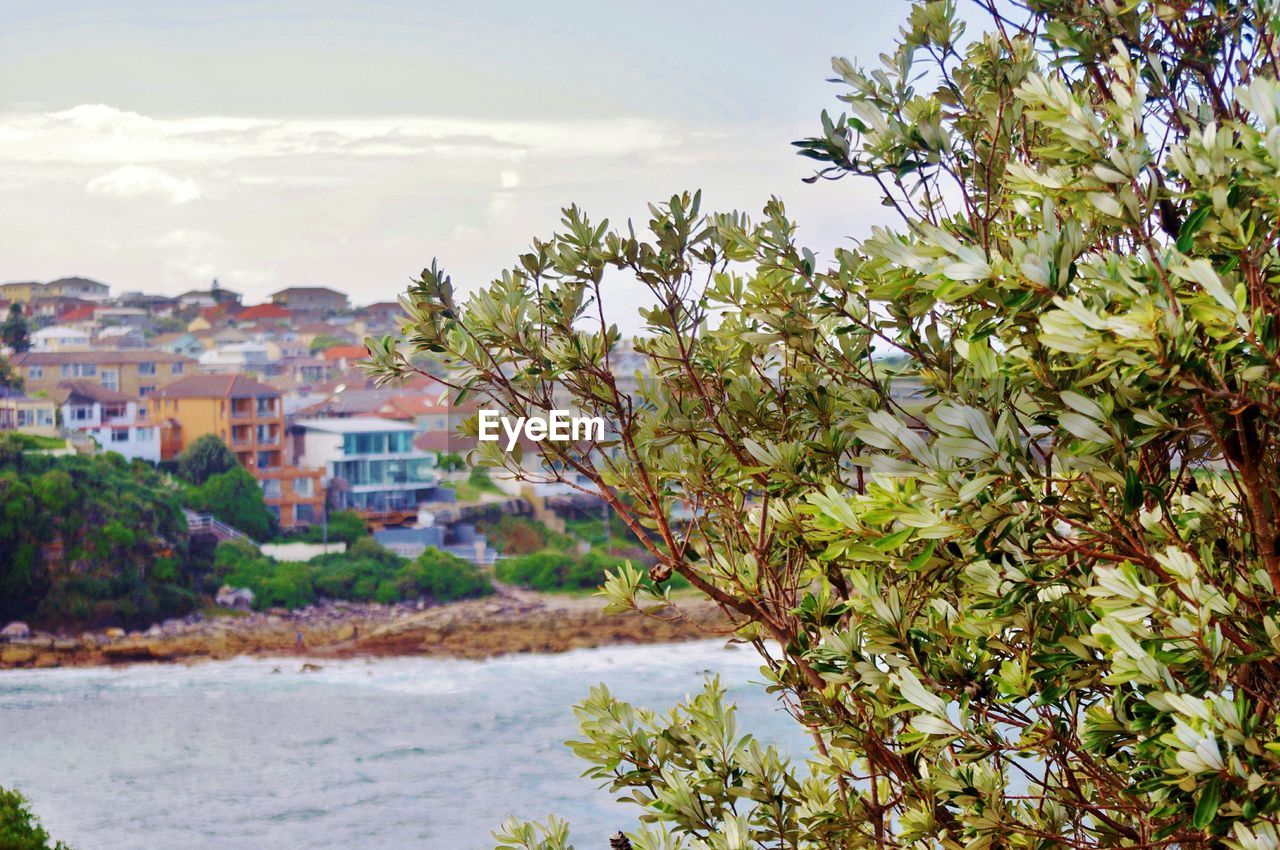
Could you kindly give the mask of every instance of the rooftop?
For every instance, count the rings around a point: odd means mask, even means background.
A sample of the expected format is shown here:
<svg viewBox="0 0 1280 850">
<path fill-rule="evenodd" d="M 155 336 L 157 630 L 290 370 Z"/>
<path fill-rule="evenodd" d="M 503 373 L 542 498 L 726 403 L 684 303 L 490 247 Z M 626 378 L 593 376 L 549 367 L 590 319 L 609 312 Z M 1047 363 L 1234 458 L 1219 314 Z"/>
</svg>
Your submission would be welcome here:
<svg viewBox="0 0 1280 850">
<path fill-rule="evenodd" d="M 152 350 L 97 350 L 95 351 L 61 352 L 40 352 L 30 351 L 14 355 L 11 359 L 14 364 L 20 366 L 31 366 L 58 365 L 71 363 L 117 364 L 156 363 L 168 363 L 179 362 L 195 364 L 196 360 L 167 352 Z"/>
<path fill-rule="evenodd" d="M 239 374 L 228 375 L 193 375 L 159 389 L 153 395 L 160 398 L 219 398 L 264 397 L 275 398 L 280 396 L 280 392 L 275 388 Z"/>
<path fill-rule="evenodd" d="M 116 403 L 125 403 L 132 400 L 128 395 L 108 389 L 92 381 L 62 381 L 53 390 L 52 397 L 61 404 L 74 397 L 83 398 L 105 404 Z"/>
<path fill-rule="evenodd" d="M 328 433 L 347 434 L 401 432 L 415 432 L 414 426 L 375 417 L 351 417 L 347 418 L 325 418 L 298 420 L 296 426 L 310 430 L 320 431 Z"/>
</svg>

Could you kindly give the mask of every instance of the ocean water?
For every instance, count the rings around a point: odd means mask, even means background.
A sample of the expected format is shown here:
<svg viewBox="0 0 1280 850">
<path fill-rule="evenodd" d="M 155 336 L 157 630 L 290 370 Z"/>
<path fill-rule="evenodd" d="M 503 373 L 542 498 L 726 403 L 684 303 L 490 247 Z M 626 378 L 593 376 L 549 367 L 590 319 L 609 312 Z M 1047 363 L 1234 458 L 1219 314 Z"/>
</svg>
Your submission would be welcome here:
<svg viewBox="0 0 1280 850">
<path fill-rule="evenodd" d="M 636 807 L 614 802 L 594 781 L 579 776 L 584 767 L 562 744 L 578 735 L 571 708 L 598 681 L 635 704 L 664 708 L 700 689 L 708 674 L 719 674 L 739 708 L 739 727 L 800 757 L 806 744 L 762 685 L 756 652 L 714 641 L 670 645 L 601 648 L 554 655 L 510 656 L 482 662 L 408 658 L 323 662 L 319 673 L 299 673 L 304 659 L 243 659 L 194 665 L 0 672 L 0 785 L 22 789 L 52 835 L 80 850 L 285 850 L 298 847 L 385 850 L 490 848 L 492 831 L 508 815 L 541 819 L 553 812 L 570 820 L 579 850 L 607 847 L 607 835 L 636 828 Z"/>
</svg>

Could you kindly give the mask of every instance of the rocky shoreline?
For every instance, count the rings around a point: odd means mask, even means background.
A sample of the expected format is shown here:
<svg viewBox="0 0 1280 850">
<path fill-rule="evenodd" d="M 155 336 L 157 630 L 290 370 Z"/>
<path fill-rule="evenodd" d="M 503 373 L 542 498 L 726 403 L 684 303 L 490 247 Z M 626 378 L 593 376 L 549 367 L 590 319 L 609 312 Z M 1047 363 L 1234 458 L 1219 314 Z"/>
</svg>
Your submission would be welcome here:
<svg viewBox="0 0 1280 850">
<path fill-rule="evenodd" d="M 0 639 L 0 669 L 74 667 L 153 662 L 195 662 L 240 656 L 330 658 L 397 656 L 432 656 L 476 659 L 511 653 L 550 653 L 611 644 L 671 642 L 725 636 L 728 626 L 717 608 L 707 600 L 691 598 L 679 601 L 678 609 L 658 618 L 633 612 L 616 615 L 604 614 L 600 598 L 541 594 L 504 588 L 498 595 L 439 606 L 387 605 L 335 602 L 297 610 L 203 616 L 199 614 L 158 624 L 143 632 L 126 633 L 116 628 L 70 636 L 40 632 Z"/>
</svg>

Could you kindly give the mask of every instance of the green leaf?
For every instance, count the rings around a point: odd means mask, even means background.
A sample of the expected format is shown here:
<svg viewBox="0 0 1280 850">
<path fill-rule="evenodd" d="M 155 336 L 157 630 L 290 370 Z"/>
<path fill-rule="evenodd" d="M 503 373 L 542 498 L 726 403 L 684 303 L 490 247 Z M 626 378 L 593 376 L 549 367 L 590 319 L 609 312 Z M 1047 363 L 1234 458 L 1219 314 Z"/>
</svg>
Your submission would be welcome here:
<svg viewBox="0 0 1280 850">
<path fill-rule="evenodd" d="M 1212 824 L 1217 813 L 1220 799 L 1220 777 L 1215 776 L 1207 782 L 1200 793 L 1192 821 L 1193 825 L 1197 828 L 1204 829 Z"/>
</svg>

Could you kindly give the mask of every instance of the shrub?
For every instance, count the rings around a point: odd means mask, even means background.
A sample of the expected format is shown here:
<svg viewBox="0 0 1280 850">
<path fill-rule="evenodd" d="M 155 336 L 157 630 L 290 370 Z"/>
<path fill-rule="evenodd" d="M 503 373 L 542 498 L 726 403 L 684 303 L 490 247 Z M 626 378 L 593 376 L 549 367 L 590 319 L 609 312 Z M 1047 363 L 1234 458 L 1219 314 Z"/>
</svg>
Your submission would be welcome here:
<svg viewBox="0 0 1280 850">
<path fill-rule="evenodd" d="M 193 485 L 202 485 L 212 476 L 230 471 L 239 465 L 234 455 L 222 440 L 210 433 L 196 439 L 177 456 L 177 471 L 180 476 Z"/>
<path fill-rule="evenodd" d="M 401 568 L 397 575 L 397 585 L 403 598 L 428 597 L 440 603 L 488 595 L 494 591 L 490 581 L 473 563 L 433 548 L 427 549 L 413 561 Z"/>
<path fill-rule="evenodd" d="M 0 787 L 0 850 L 71 850 L 62 841 L 52 843 L 49 835 L 29 808 L 27 799 L 17 792 Z"/>
</svg>

